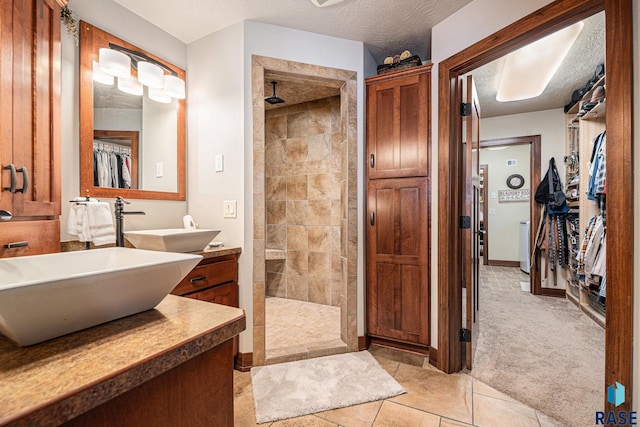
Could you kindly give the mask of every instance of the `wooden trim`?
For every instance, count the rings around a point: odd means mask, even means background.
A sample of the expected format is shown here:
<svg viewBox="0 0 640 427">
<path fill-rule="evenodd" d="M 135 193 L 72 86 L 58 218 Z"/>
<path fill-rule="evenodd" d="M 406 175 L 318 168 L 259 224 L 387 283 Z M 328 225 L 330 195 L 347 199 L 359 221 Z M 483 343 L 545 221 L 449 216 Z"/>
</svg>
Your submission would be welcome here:
<svg viewBox="0 0 640 427">
<path fill-rule="evenodd" d="M 367 349 L 368 348 L 367 337 L 365 336 L 358 336 L 358 351 L 362 351 Z"/>
<path fill-rule="evenodd" d="M 558 297 L 564 298 L 566 295 L 566 291 L 565 289 L 557 288 L 547 288 L 541 287 L 538 294 L 537 295 L 545 296 Z"/>
<path fill-rule="evenodd" d="M 606 172 L 607 188 L 607 281 L 616 285 L 608 286 L 606 304 L 605 387 L 618 381 L 627 388 L 626 402 L 617 407 L 605 401 L 605 410 L 630 411 L 632 407 L 633 375 L 634 261 L 634 211 L 633 118 L 634 94 L 632 0 L 605 0 L 606 38 L 607 109 L 606 124 L 608 142 L 606 152 L 608 167 Z"/>
<path fill-rule="evenodd" d="M 459 211 L 460 177 L 458 145 L 459 119 L 455 113 L 458 77 L 507 54 L 518 48 L 603 10 L 606 17 L 607 122 L 607 138 L 615 143 L 607 145 L 607 163 L 615 164 L 615 168 L 607 168 L 608 228 L 607 232 L 611 246 L 607 251 L 608 280 L 617 285 L 607 292 L 607 307 L 605 375 L 605 387 L 617 381 L 627 387 L 627 400 L 616 408 L 605 402 L 605 410 L 628 411 L 632 408 L 633 314 L 633 237 L 633 225 L 629 218 L 633 218 L 633 141 L 633 45 L 632 0 L 557 0 L 440 63 L 438 80 L 439 126 L 438 140 L 439 148 L 438 170 L 439 174 L 439 251 L 438 262 L 441 267 L 438 272 L 439 288 L 438 344 L 440 369 L 448 373 L 461 370 L 460 345 L 456 344 L 455 335 L 460 326 L 461 314 L 459 268 L 453 267 L 460 264 L 460 253 L 457 247 L 458 235 L 455 224 Z"/>
<path fill-rule="evenodd" d="M 234 369 L 243 372 L 248 372 L 253 366 L 253 353 L 251 352 L 247 353 L 243 353 L 239 352 L 236 357 L 234 363 Z"/>
<path fill-rule="evenodd" d="M 422 346 L 416 345 L 412 343 L 408 343 L 395 340 L 391 340 L 379 337 L 368 336 L 370 345 L 376 345 L 382 347 L 394 349 L 425 356 L 429 356 L 429 346 Z"/>
<path fill-rule="evenodd" d="M 487 265 L 494 266 L 515 267 L 520 267 L 520 261 L 502 260 L 489 260 Z"/>
<path fill-rule="evenodd" d="M 438 352 L 436 348 L 430 347 L 429 350 L 429 363 L 433 366 L 438 367 L 437 361 L 438 363 Z"/>
<path fill-rule="evenodd" d="M 93 95 L 92 62 L 98 60 L 98 51 L 100 47 L 105 47 L 111 42 L 127 48 L 145 53 L 152 58 L 176 71 L 179 78 L 186 79 L 186 71 L 166 61 L 104 31 L 83 21 L 80 21 L 80 153 L 80 194 L 93 196 L 114 198 L 118 196 L 134 199 L 169 200 L 186 201 L 186 120 L 185 116 L 186 104 L 185 99 L 178 100 L 177 118 L 178 122 L 176 140 L 177 191 L 173 192 L 98 187 L 93 185 Z"/>
</svg>

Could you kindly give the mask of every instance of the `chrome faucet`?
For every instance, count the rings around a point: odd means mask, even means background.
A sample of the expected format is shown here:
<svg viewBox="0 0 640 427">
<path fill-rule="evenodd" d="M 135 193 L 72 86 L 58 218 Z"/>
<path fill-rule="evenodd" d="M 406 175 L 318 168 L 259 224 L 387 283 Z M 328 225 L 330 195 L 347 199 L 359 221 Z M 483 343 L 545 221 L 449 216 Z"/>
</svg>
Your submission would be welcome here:
<svg viewBox="0 0 640 427">
<path fill-rule="evenodd" d="M 0 210 L 0 220 L 5 221 L 11 220 L 12 218 L 12 213 L 8 211 L 4 210 Z"/>
<path fill-rule="evenodd" d="M 124 211 L 124 204 L 130 204 L 131 202 L 127 201 L 121 197 L 116 197 L 115 206 L 116 232 L 116 247 L 124 247 L 124 240 L 123 223 L 124 215 L 145 215 L 146 213 L 142 211 Z"/>
</svg>

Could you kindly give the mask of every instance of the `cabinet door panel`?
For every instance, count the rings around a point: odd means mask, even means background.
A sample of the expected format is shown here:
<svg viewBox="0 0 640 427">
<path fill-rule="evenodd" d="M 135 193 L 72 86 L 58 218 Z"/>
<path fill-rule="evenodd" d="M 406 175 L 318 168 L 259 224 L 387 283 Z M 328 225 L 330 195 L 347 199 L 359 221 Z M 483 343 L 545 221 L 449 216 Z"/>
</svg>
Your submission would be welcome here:
<svg viewBox="0 0 640 427">
<path fill-rule="evenodd" d="M 14 25 L 19 20 L 21 31 L 13 33 L 13 144 L 12 162 L 18 170 L 22 169 L 23 173 L 18 173 L 17 187 L 26 189 L 13 195 L 13 213 L 17 216 L 51 216 L 60 214 L 59 124 L 60 46 L 60 10 L 55 0 L 33 0 L 20 2 L 20 8 L 14 10 Z"/>
<path fill-rule="evenodd" d="M 370 335 L 398 340 L 426 346 L 429 344 L 429 321 L 428 220 L 428 178 L 404 178 L 398 179 L 371 180 L 368 184 L 368 207 L 377 220 L 367 226 L 367 330 Z"/>
<path fill-rule="evenodd" d="M 368 169 L 368 179 L 421 176 L 428 176 L 428 169 L 430 118 L 430 67 L 420 67 L 400 73 L 396 76 L 378 76 L 367 79 L 367 152 L 370 162 Z"/>
</svg>

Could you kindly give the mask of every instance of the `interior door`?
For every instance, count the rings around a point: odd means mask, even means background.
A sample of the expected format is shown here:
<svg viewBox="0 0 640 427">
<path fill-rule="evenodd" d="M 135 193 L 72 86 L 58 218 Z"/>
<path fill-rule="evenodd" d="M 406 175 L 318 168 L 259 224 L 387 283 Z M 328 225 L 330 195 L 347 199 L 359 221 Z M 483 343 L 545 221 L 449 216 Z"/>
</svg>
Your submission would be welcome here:
<svg viewBox="0 0 640 427">
<path fill-rule="evenodd" d="M 472 369 L 475 345 L 479 334 L 479 324 L 478 311 L 480 235 L 481 231 L 479 225 L 479 196 L 480 192 L 479 163 L 479 151 L 480 139 L 479 130 L 480 108 L 473 77 L 469 75 L 463 80 L 463 101 L 466 105 L 463 121 L 463 130 L 461 134 L 464 139 L 464 186 L 462 206 L 463 210 L 463 215 L 469 219 L 468 229 L 463 230 L 462 237 L 463 241 L 461 246 L 464 252 L 462 258 L 463 283 L 466 305 L 463 309 L 463 326 L 469 331 L 467 336 L 469 340 L 465 342 L 466 366 L 468 370 Z"/>
</svg>

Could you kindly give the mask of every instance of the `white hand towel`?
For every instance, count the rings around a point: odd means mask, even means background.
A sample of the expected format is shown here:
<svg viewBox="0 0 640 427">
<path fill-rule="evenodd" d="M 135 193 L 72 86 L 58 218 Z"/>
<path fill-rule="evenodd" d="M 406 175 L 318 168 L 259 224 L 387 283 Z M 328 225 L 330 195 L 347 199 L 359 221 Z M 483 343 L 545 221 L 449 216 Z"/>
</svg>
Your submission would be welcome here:
<svg viewBox="0 0 640 427">
<path fill-rule="evenodd" d="M 105 202 L 95 202 L 91 203 L 86 203 L 86 209 L 88 214 L 90 235 L 94 245 L 99 246 L 111 243 L 115 243 L 116 236 L 109 204 Z"/>
</svg>

